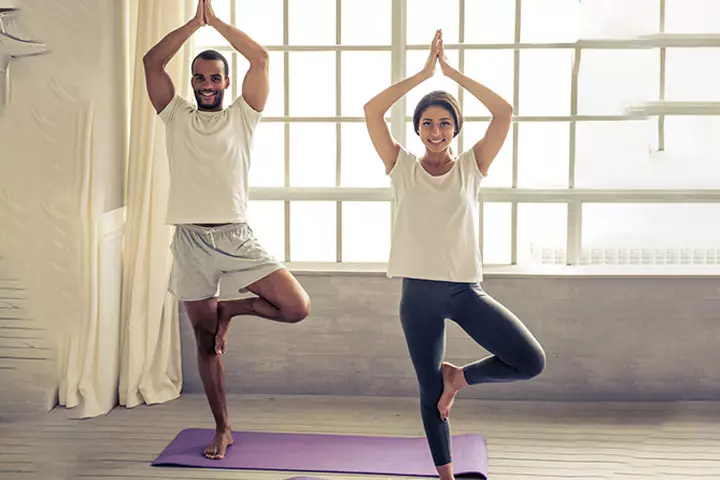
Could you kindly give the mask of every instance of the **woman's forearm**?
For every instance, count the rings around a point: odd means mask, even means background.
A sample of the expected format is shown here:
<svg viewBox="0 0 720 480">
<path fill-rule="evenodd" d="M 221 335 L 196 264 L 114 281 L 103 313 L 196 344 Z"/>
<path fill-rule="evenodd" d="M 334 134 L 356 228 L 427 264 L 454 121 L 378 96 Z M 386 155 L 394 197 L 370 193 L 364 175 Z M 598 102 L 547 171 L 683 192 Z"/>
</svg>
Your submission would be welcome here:
<svg viewBox="0 0 720 480">
<path fill-rule="evenodd" d="M 509 103 L 500 96 L 485 86 L 463 74 L 450 66 L 446 66 L 445 74 L 452 79 L 478 99 L 490 111 L 493 116 L 506 115 L 512 115 L 513 108 Z"/>
<path fill-rule="evenodd" d="M 370 100 L 365 106 L 366 113 L 383 115 L 401 98 L 413 88 L 429 78 L 424 72 L 420 72 L 392 85 Z"/>
</svg>

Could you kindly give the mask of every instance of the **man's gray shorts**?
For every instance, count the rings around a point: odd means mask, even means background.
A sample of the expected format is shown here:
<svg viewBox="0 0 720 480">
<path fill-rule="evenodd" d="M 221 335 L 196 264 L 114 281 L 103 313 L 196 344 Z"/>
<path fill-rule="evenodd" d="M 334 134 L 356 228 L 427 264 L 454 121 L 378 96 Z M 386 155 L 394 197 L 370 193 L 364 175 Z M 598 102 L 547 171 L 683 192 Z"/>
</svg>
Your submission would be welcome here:
<svg viewBox="0 0 720 480">
<path fill-rule="evenodd" d="M 186 301 L 201 300 L 220 296 L 220 280 L 223 282 L 223 291 L 230 291 L 237 293 L 253 283 L 284 267 L 264 250 L 247 224 L 239 223 L 213 227 L 206 227 L 185 224 L 176 226 L 171 248 L 173 260 L 169 289 L 179 300 Z"/>
</svg>

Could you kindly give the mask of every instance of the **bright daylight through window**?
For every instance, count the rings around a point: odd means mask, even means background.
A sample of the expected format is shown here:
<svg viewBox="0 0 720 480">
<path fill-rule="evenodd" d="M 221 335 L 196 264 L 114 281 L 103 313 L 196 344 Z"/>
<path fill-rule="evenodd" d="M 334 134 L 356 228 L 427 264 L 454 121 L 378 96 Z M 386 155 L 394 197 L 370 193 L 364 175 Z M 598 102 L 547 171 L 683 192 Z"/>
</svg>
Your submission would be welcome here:
<svg viewBox="0 0 720 480">
<path fill-rule="evenodd" d="M 440 10 L 434 0 L 218 0 L 213 3 L 217 15 L 244 30 L 270 51 L 270 98 L 256 135 L 251 173 L 250 223 L 260 240 L 279 260 L 294 263 L 361 264 L 382 264 L 388 259 L 393 211 L 388 179 L 363 124 L 363 104 L 390 84 L 422 69 L 434 31 L 442 28 L 449 62 L 512 102 L 516 117 L 508 137 L 484 183 L 478 226 L 485 265 L 720 265 L 720 134 L 720 1 L 704 0 L 445 0 Z M 387 119 L 395 138 L 419 155 L 424 150 L 412 127 L 412 112 L 421 95 L 439 88 L 450 92 L 460 100 L 466 120 L 463 131 L 453 142 L 454 152 L 462 152 L 483 136 L 490 114 L 480 103 L 437 70 L 435 77 L 409 92 L 403 106 L 391 110 Z M 247 64 L 213 29 L 202 29 L 194 39 L 195 52 L 213 47 L 229 56 L 233 85 L 226 102 L 238 95 Z"/>
</svg>

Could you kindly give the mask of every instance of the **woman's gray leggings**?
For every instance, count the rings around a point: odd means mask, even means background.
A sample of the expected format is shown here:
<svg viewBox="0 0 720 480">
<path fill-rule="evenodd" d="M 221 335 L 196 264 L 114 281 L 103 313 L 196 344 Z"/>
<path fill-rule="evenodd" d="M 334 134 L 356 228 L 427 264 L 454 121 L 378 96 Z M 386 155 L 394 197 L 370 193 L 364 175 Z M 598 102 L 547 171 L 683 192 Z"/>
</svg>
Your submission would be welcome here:
<svg viewBox="0 0 720 480">
<path fill-rule="evenodd" d="M 543 349 L 530 332 L 515 315 L 483 291 L 479 284 L 410 279 L 403 279 L 400 319 L 411 358 L 419 383 L 422 420 L 435 466 L 445 465 L 451 462 L 450 424 L 441 420 L 437 407 L 443 388 L 441 369 L 445 346 L 445 318 L 453 320 L 480 345 L 492 354 L 485 358 L 464 367 L 465 378 L 469 384 L 496 382 L 510 382 L 535 377 L 543 371 L 546 359 Z"/>
</svg>

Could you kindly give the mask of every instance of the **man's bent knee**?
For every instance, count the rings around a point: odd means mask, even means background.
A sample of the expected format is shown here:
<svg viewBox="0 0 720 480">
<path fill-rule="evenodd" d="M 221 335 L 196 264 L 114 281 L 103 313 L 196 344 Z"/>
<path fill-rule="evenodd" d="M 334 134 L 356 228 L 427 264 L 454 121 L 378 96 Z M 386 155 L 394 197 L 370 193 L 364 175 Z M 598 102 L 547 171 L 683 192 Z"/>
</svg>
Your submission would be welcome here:
<svg viewBox="0 0 720 480">
<path fill-rule="evenodd" d="M 310 313 L 310 301 L 308 297 L 299 298 L 299 299 L 291 304 L 284 307 L 280 311 L 284 321 L 288 323 L 298 323 L 307 317 Z"/>
</svg>

